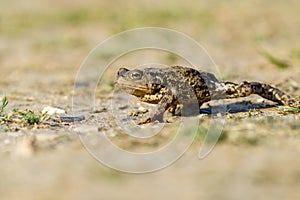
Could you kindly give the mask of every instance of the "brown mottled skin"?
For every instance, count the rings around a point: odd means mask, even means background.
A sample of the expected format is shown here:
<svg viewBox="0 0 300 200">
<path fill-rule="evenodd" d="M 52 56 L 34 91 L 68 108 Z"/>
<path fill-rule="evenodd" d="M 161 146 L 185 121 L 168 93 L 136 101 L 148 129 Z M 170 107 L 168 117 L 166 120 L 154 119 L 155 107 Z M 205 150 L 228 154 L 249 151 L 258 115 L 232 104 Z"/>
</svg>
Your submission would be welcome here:
<svg viewBox="0 0 300 200">
<path fill-rule="evenodd" d="M 179 66 L 172 66 L 174 67 L 160 68 L 150 68 L 129 70 L 125 68 L 120 68 L 115 82 L 117 87 L 139 98 L 140 101 L 154 104 L 158 104 L 157 110 L 154 116 L 143 121 L 146 123 L 156 120 L 163 121 L 162 117 L 165 110 L 168 110 L 174 114 L 183 107 L 194 104 L 198 104 L 200 109 L 202 104 L 213 99 L 221 99 L 243 97 L 248 96 L 252 94 L 256 94 L 269 100 L 285 105 L 293 107 L 299 106 L 299 103 L 295 99 L 276 88 L 264 83 L 254 82 L 249 82 L 245 81 L 240 84 L 229 82 L 221 82 L 211 73 L 200 71 L 191 68 Z"/>
</svg>

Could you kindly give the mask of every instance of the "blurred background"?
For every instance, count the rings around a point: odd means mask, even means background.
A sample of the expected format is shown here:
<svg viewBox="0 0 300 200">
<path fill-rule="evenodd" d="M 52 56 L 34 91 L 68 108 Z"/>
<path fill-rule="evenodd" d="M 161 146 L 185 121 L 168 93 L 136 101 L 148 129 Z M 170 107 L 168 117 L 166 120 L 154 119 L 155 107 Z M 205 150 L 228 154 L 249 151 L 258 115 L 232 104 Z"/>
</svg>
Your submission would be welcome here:
<svg viewBox="0 0 300 200">
<path fill-rule="evenodd" d="M 97 44 L 113 35 L 129 29 L 153 26 L 173 29 L 192 37 L 206 49 L 217 65 L 223 79 L 236 81 L 256 80 L 280 85 L 288 89 L 291 84 L 297 89 L 294 94 L 299 95 L 300 55 L 300 2 L 296 0 L 258 0 L 248 1 L 228 0 L 194 1 L 190 0 L 180 1 L 121 0 L 111 1 L 87 0 L 83 1 L 77 0 L 70 1 L 62 0 L 28 0 L 24 1 L 10 0 L 0 0 L 0 94 L 5 93 L 10 101 L 7 109 L 26 108 L 40 109 L 47 105 L 56 105 L 70 110 L 73 86 L 77 71 L 88 54 Z M 198 144 L 191 148 L 184 157 L 169 168 L 151 174 L 137 175 L 124 174 L 104 167 L 89 156 L 75 136 L 65 140 L 65 137 L 54 140 L 60 144 L 51 146 L 52 136 L 38 138 L 47 144 L 47 149 L 33 153 L 26 153 L 28 144 L 25 139 L 40 134 L 40 130 L 25 130 L 9 133 L 1 132 L 0 197 L 6 199 L 155 199 L 300 199 L 300 161 L 299 124 L 294 121 L 287 123 L 278 121 L 274 122 L 264 121 L 259 124 L 253 122 L 242 127 L 232 124 L 226 128 L 232 140 L 218 144 L 212 154 L 202 161 L 197 160 Z M 167 55 L 164 62 L 176 65 L 176 58 Z M 56 130 L 53 134 L 69 135 L 65 130 Z"/>
<path fill-rule="evenodd" d="M 243 2 L 231 0 L 227 2 L 214 0 L 209 2 L 203 1 L 174 1 L 155 2 L 143 0 L 139 1 L 128 0 L 115 2 L 90 0 L 84 1 L 72 1 L 72 3 L 65 1 L 30 1 L 23 2 L 2 0 L 1 5 L 0 27 L 1 41 L 1 68 L 10 71 L 17 68 L 18 73 L 25 75 L 28 68 L 34 73 L 54 72 L 67 69 L 74 74 L 90 50 L 100 42 L 117 33 L 130 29 L 151 26 L 155 26 L 173 29 L 186 34 L 190 36 L 206 48 L 223 73 L 223 77 L 238 76 L 244 78 L 245 74 L 244 68 L 247 68 L 247 77 L 258 76 L 262 79 L 273 78 L 266 71 L 275 70 L 281 66 L 268 65 L 268 60 L 261 51 L 265 51 L 270 54 L 276 59 L 286 61 L 289 68 L 299 64 L 299 23 L 300 18 L 298 13 L 299 3 L 295 0 L 273 2 L 268 0 L 261 1 Z M 7 73 L 3 72 L 1 76 L 7 80 Z M 260 69 L 260 73 L 255 72 Z"/>
</svg>

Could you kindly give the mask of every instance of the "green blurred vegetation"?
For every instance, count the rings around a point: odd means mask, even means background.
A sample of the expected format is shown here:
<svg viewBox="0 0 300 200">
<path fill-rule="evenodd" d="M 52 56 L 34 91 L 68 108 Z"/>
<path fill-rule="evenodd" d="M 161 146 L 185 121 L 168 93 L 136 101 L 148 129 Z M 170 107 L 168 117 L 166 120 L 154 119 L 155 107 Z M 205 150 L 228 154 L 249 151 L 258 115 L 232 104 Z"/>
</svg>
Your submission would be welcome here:
<svg viewBox="0 0 300 200">
<path fill-rule="evenodd" d="M 290 63 L 289 65 L 288 61 L 278 58 L 274 56 L 270 53 L 266 51 L 261 49 L 259 52 L 259 53 L 271 63 L 280 69 L 286 69 L 290 67 Z"/>
<path fill-rule="evenodd" d="M 182 3 L 171 4 L 164 6 L 148 6 L 148 4 L 136 2 L 136 5 L 127 5 L 126 2 L 116 2 L 121 5 L 116 6 L 112 3 L 99 4 L 99 6 L 89 7 L 73 8 L 61 10 L 52 10 L 45 12 L 31 12 L 9 13 L 0 15 L 0 20 L 1 24 L 0 29 L 1 34 L 13 36 L 17 36 L 33 29 L 46 27 L 79 26 L 86 24 L 101 24 L 112 30 L 112 32 L 119 32 L 131 28 L 143 26 L 166 26 L 173 23 L 195 23 L 195 25 L 199 24 L 203 27 L 209 26 L 213 21 L 215 16 L 213 10 L 202 10 L 198 7 L 189 6 Z"/>
<path fill-rule="evenodd" d="M 64 37 L 53 36 L 55 37 L 44 38 L 35 40 L 32 45 L 34 49 L 53 49 L 61 47 L 66 47 L 73 48 L 87 46 L 88 42 L 85 39 L 77 37 Z"/>
<path fill-rule="evenodd" d="M 8 104 L 8 101 L 6 96 L 4 96 L 2 102 L 0 106 L 0 115 L 3 113 L 4 109 Z"/>
</svg>

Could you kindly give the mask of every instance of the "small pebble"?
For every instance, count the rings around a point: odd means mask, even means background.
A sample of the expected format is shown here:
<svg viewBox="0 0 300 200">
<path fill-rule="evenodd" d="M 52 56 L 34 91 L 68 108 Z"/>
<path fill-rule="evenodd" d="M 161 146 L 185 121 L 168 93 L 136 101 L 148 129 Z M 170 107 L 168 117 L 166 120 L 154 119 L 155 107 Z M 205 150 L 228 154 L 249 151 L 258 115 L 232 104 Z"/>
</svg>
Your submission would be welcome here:
<svg viewBox="0 0 300 200">
<path fill-rule="evenodd" d="M 64 114 L 66 113 L 65 110 L 61 109 L 48 106 L 46 107 L 42 110 L 42 114 L 54 115 L 55 114 Z"/>
<path fill-rule="evenodd" d="M 60 118 L 62 122 L 70 122 L 68 123 L 72 122 L 76 122 L 85 120 L 85 116 L 77 116 L 73 117 L 71 116 L 67 116 L 65 117 L 61 116 Z"/>
<path fill-rule="evenodd" d="M 138 106 L 138 110 L 140 113 L 144 113 L 148 112 L 148 109 L 140 106 L 139 108 Z"/>
</svg>

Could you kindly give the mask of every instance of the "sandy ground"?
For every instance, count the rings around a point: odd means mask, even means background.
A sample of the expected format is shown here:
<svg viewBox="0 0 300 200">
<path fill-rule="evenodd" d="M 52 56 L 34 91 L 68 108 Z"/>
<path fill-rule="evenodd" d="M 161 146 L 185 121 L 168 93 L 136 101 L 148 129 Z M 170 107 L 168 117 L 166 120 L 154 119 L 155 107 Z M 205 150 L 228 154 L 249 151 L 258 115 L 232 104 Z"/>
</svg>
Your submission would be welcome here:
<svg viewBox="0 0 300 200">
<path fill-rule="evenodd" d="M 229 102 L 232 109 L 236 111 L 236 102 L 243 106 L 240 112 L 227 114 L 221 139 L 210 154 L 203 160 L 198 160 L 198 153 L 212 116 L 206 115 L 200 120 L 199 135 L 183 157 L 167 168 L 151 173 L 137 175 L 119 172 L 103 165 L 91 156 L 81 142 L 76 131 L 77 125 L 88 125 L 96 122 L 99 130 L 103 130 L 114 143 L 129 151 L 138 152 L 148 152 L 164 146 L 167 142 L 172 141 L 174 127 L 171 123 L 161 134 L 148 140 L 140 140 L 126 136 L 117 128 L 109 109 L 110 102 L 113 95 L 113 81 L 119 65 L 134 66 L 154 61 L 168 65 L 185 64 L 184 60 L 162 52 L 146 50 L 125 56 L 114 62 L 99 83 L 95 94 L 97 111 L 81 122 L 31 125 L 1 124 L 0 139 L 0 193 L 1 199 L 273 199 L 300 199 L 300 193 L 300 136 L 299 113 L 283 113 L 275 107 L 267 107 L 274 104 L 255 95 L 247 98 Z M 72 116 L 72 101 L 74 84 L 81 65 L 88 54 L 97 44 L 115 34 L 128 29 L 150 26 L 155 26 L 173 29 L 184 33 L 193 38 L 207 50 L 218 67 L 217 71 L 222 79 L 234 81 L 256 80 L 274 84 L 298 98 L 300 94 L 300 39 L 300 4 L 298 0 L 278 1 L 215 1 L 195 2 L 191 1 L 155 3 L 150 1 L 98 1 L 94 0 L 82 1 L 29 1 L 0 1 L 0 94 L 6 94 L 9 102 L 3 114 L 12 113 L 14 109 L 24 110 L 29 109 L 39 114 L 44 107 L 51 106 L 63 109 Z M 82 104 L 83 108 L 91 106 L 85 96 L 96 89 L 89 87 L 100 77 L 95 77 L 96 67 L 90 71 L 83 71 L 84 81 L 79 82 L 78 102 Z M 107 51 L 107 55 L 101 55 L 96 65 L 101 69 L 112 52 Z M 125 107 L 124 112 L 129 114 L 130 110 Z M 262 52 L 269 52 L 271 59 Z M 275 61 L 283 63 L 283 67 Z"/>
</svg>

